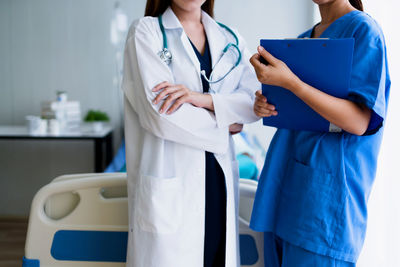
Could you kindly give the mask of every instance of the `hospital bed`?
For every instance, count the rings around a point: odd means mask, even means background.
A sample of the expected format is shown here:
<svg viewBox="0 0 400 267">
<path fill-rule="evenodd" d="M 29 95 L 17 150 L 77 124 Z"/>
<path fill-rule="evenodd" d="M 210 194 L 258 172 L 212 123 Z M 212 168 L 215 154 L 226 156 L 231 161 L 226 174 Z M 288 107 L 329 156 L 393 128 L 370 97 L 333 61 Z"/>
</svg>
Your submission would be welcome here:
<svg viewBox="0 0 400 267">
<path fill-rule="evenodd" d="M 25 256 L 23 260 L 23 267 L 106 267 L 125 267 L 128 230 L 128 210 L 126 180 L 126 173 L 105 173 L 103 174 L 90 174 L 68 175 L 58 177 L 49 184 L 43 187 L 35 196 L 32 203 L 25 249 Z M 249 223 L 257 182 L 249 180 L 240 179 L 240 204 L 239 215 L 240 249 L 241 267 L 259 267 L 264 266 L 263 253 L 263 235 L 249 229 Z"/>
</svg>

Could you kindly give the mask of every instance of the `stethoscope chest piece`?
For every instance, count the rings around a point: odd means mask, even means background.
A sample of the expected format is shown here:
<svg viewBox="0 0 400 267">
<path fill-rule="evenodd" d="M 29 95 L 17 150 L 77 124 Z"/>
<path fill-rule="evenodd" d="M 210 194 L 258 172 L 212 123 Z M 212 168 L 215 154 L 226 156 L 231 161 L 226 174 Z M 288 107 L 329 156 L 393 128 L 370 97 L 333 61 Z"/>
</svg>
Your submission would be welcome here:
<svg viewBox="0 0 400 267">
<path fill-rule="evenodd" d="M 164 62 L 168 65 L 171 63 L 172 59 L 172 55 L 170 51 L 166 48 L 163 48 L 158 54 L 161 60 Z"/>
</svg>

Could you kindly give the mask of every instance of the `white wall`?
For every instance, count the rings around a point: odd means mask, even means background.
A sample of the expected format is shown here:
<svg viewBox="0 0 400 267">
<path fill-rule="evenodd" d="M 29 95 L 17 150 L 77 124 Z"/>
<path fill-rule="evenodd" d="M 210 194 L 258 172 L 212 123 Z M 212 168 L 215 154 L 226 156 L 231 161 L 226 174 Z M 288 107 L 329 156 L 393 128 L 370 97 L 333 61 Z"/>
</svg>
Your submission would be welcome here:
<svg viewBox="0 0 400 267">
<path fill-rule="evenodd" d="M 248 46 L 251 51 L 255 51 L 260 39 L 265 38 L 290 38 L 297 37 L 298 35 L 311 27 L 313 22 L 313 4 L 311 0 L 286 0 L 282 1 L 264 0 L 253 0 L 249 1 L 237 0 L 215 0 L 215 16 L 216 20 L 225 23 L 230 26 L 236 28 L 240 33 L 246 39 Z"/>
<path fill-rule="evenodd" d="M 399 121 L 400 113 L 400 92 L 398 88 L 400 73 L 400 33 L 398 27 L 398 12 L 400 9 L 400 3 L 395 0 L 364 0 L 366 12 L 371 14 L 381 25 L 385 34 L 388 52 L 388 56 L 389 68 L 392 81 L 391 93 L 384 135 L 379 159 L 379 163 L 376 180 L 369 202 L 369 222 L 365 245 L 360 258 L 358 267 L 373 267 L 377 266 L 394 267 L 400 266 L 400 193 L 399 157 L 400 145 L 400 141 L 399 137 L 400 127 Z"/>
<path fill-rule="evenodd" d="M 118 92 L 113 83 L 116 68 L 115 59 L 115 51 L 109 40 L 111 19 L 113 14 L 114 0 L 84 0 L 80 1 L 68 0 L 1 0 L 0 5 L 0 124 L 20 125 L 25 123 L 25 116 L 29 114 L 40 114 L 40 101 L 54 99 L 56 90 L 67 90 L 70 99 L 81 101 L 84 113 L 90 108 L 101 108 L 110 114 L 114 125 L 118 130 L 120 121 Z M 22 189 L 18 197 L 13 198 L 13 205 L 0 205 L 0 215 L 9 214 L 20 215 L 27 214 L 33 193 L 57 175 L 67 172 L 92 172 L 93 161 L 91 144 L 70 143 L 64 142 L 46 145 L 35 143 L 0 141 L 0 204 L 12 199 L 6 193 Z M 255 51 L 260 38 L 293 37 L 310 27 L 312 23 L 312 15 L 311 0 L 287 0 L 283 1 L 267 0 L 217 0 L 215 9 L 216 19 L 239 30 L 246 40 L 251 51 Z M 120 0 L 122 8 L 129 17 L 129 21 L 141 17 L 144 12 L 145 0 Z M 269 143 L 273 130 L 256 124 L 247 127 L 252 131 L 257 133 L 265 147 Z M 115 147 L 119 144 L 120 134 L 117 130 L 115 137 Z M 14 151 L 13 157 L 9 156 L 10 151 Z M 44 156 L 34 158 L 35 154 Z"/>
<path fill-rule="evenodd" d="M 68 92 L 70 99 L 81 101 L 84 113 L 90 108 L 100 108 L 111 114 L 112 121 L 116 124 L 120 120 L 118 110 L 118 94 L 112 80 L 115 73 L 115 51 L 110 42 L 110 23 L 113 13 L 114 1 L 106 0 L 87 0 L 83 1 L 61 0 L 1 0 L 0 5 L 0 88 L 1 92 L 0 105 L 0 124 L 24 124 L 26 114 L 40 114 L 40 101 L 54 99 L 56 90 L 64 90 Z M 144 3 L 134 1 L 122 0 L 122 5 L 131 19 L 141 16 L 144 8 Z"/>
</svg>

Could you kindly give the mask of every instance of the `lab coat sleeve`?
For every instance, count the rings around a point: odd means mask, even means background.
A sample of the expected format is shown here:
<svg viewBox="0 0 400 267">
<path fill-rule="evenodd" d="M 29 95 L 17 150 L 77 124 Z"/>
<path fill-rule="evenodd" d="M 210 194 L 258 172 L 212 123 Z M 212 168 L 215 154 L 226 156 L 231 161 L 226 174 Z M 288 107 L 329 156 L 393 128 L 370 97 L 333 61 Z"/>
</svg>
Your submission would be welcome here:
<svg viewBox="0 0 400 267">
<path fill-rule="evenodd" d="M 387 93 L 388 82 L 390 86 L 390 79 L 388 81 L 385 43 L 383 35 L 380 29 L 374 21 L 366 21 L 359 26 L 355 34 L 355 44 L 351 83 L 349 93 L 349 100 L 354 102 L 363 104 L 371 109 L 372 113 L 368 129 L 366 135 L 374 134 L 382 127 L 386 114 Z"/>
<path fill-rule="evenodd" d="M 225 153 L 228 148 L 229 133 L 228 128 L 218 128 L 214 114 L 205 109 L 195 107 L 190 104 L 184 104 L 177 111 L 170 115 L 162 114 L 158 112 L 161 103 L 157 105 L 151 104 L 157 94 L 151 90 L 158 84 L 164 81 L 174 83 L 174 78 L 172 73 L 168 66 L 161 60 L 157 54 L 161 49 L 162 40 L 157 33 L 157 29 L 149 17 L 146 17 L 133 24 L 128 35 L 125 49 L 124 60 L 124 70 L 122 88 L 126 97 L 133 108 L 138 115 L 140 123 L 142 127 L 160 138 L 190 146 L 196 148 L 216 153 Z"/>
<path fill-rule="evenodd" d="M 255 98 L 255 92 L 261 89 L 261 85 L 258 81 L 254 70 L 249 62 L 250 54 L 246 47 L 244 39 L 240 35 L 236 33 L 239 39 L 239 43 L 242 56 L 239 66 L 243 66 L 240 80 L 236 88 L 233 88 L 232 92 L 228 94 L 218 93 L 212 93 L 215 115 L 217 120 L 218 126 L 222 128 L 235 123 L 245 124 L 254 122 L 260 119 L 260 118 L 256 116 L 253 110 L 253 106 Z M 229 78 L 228 74 L 227 78 Z"/>
</svg>

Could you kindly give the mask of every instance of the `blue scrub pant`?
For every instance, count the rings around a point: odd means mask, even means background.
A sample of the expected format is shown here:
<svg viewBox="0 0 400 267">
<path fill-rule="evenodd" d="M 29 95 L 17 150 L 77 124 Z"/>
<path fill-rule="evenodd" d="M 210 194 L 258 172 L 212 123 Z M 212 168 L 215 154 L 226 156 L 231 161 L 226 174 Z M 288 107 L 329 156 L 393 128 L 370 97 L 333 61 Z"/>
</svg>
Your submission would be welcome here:
<svg viewBox="0 0 400 267">
<path fill-rule="evenodd" d="M 297 246 L 292 245 L 270 232 L 266 232 L 264 235 L 264 251 L 265 267 L 356 267 L 355 263 L 347 262 L 335 259 L 330 257 L 317 254 L 306 250 Z"/>
</svg>

